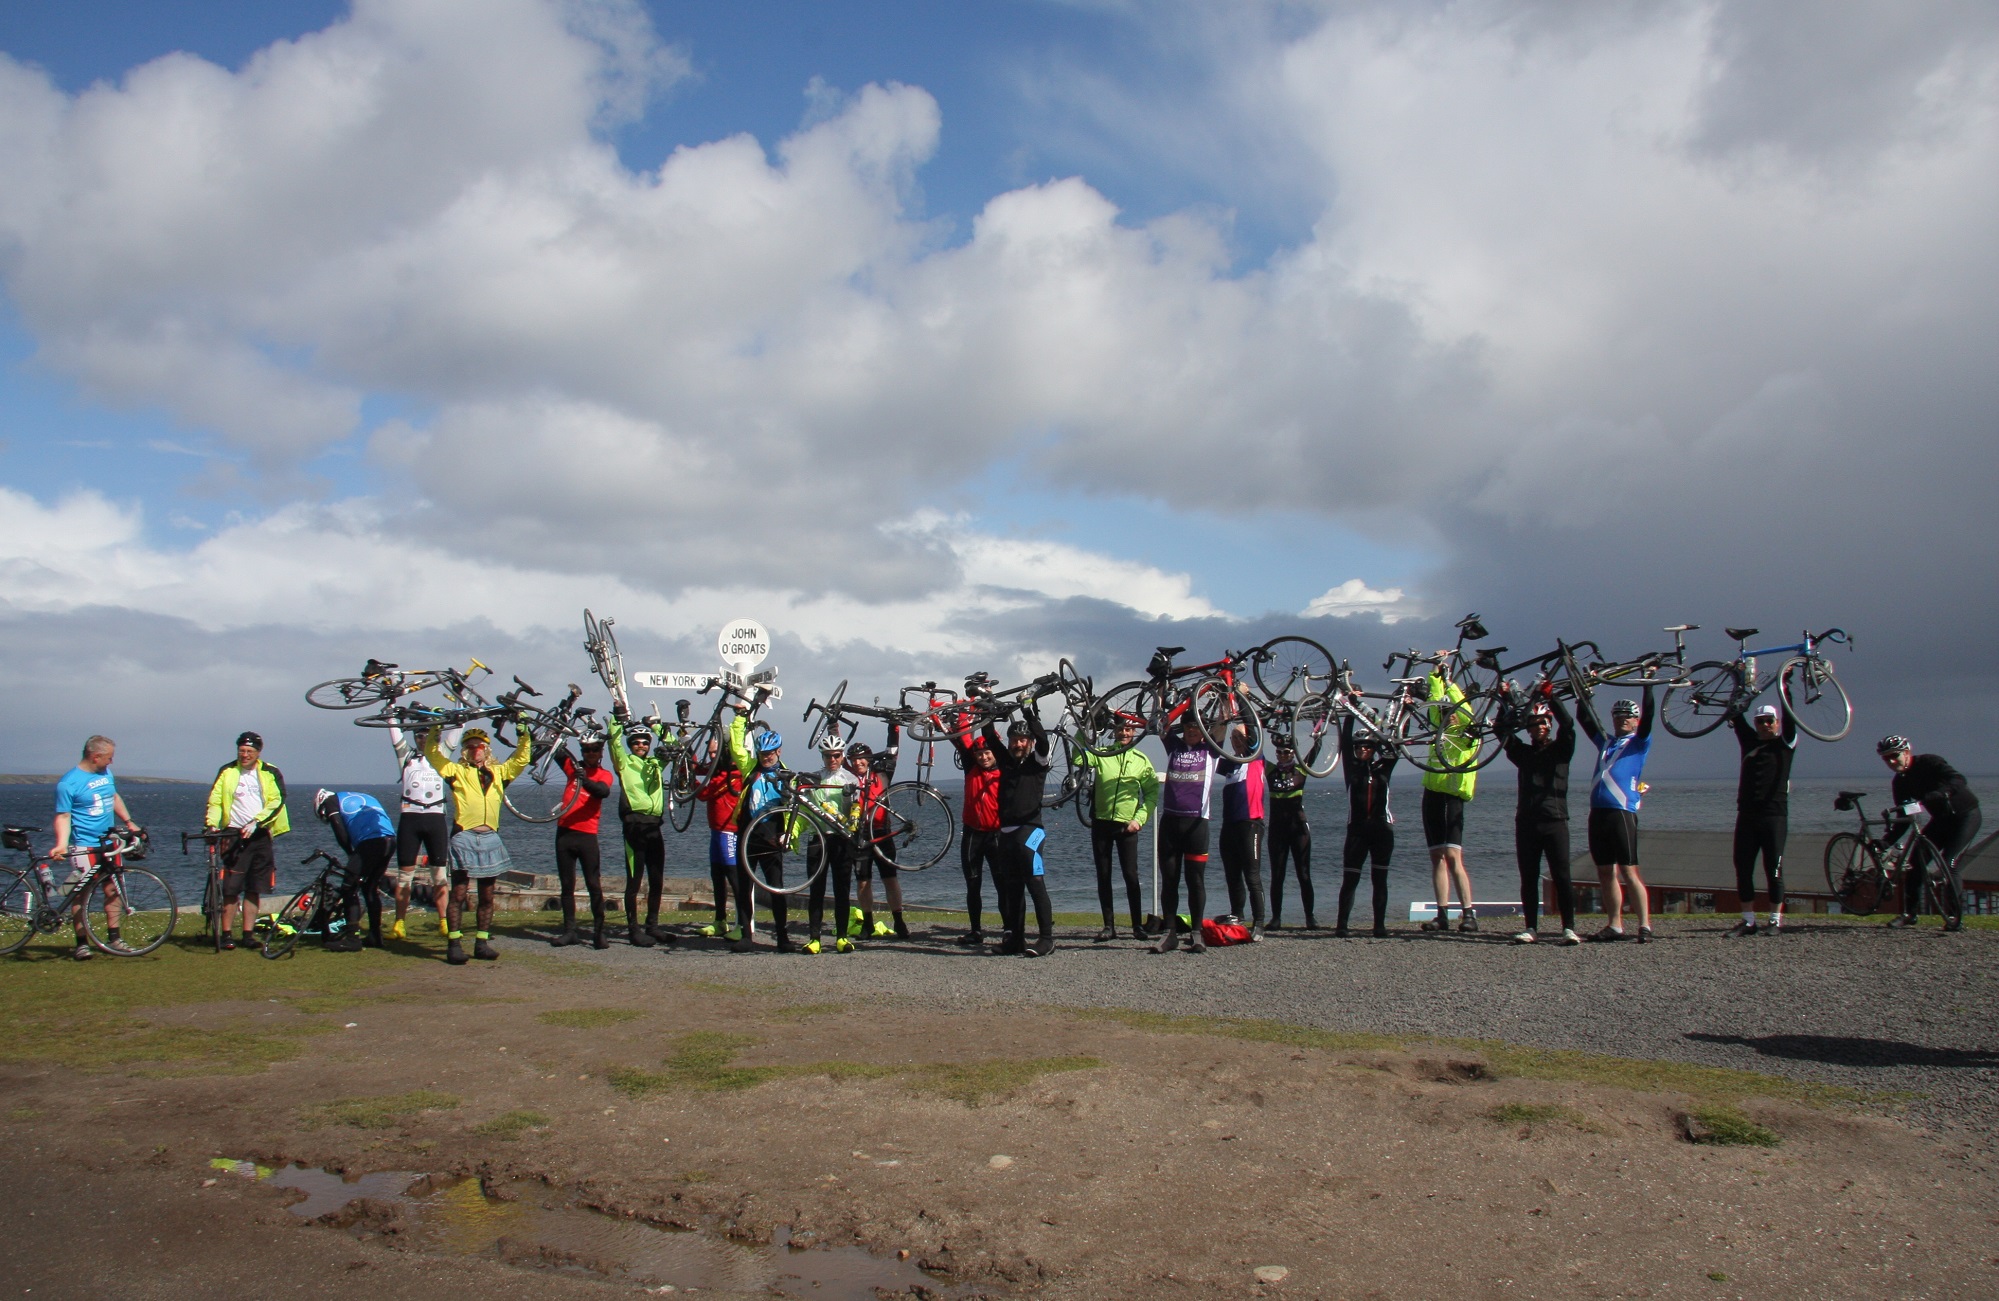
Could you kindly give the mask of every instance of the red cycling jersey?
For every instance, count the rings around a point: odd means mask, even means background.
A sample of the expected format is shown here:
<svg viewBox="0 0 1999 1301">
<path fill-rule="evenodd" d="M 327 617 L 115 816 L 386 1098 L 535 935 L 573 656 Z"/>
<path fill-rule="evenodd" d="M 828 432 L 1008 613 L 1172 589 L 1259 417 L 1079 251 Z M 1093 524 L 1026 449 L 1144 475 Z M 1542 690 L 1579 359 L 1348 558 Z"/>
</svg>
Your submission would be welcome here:
<svg viewBox="0 0 1999 1301">
<path fill-rule="evenodd" d="M 600 828 L 600 814 L 602 803 L 611 791 L 612 771 L 601 765 L 589 768 L 582 767 L 565 749 L 559 756 L 559 762 L 568 779 L 562 802 L 563 812 L 557 819 L 557 829 L 597 834 Z"/>
<path fill-rule="evenodd" d="M 743 787 L 743 775 L 725 760 L 716 771 L 697 791 L 697 798 L 707 805 L 707 819 L 710 830 L 734 831 Z"/>
</svg>

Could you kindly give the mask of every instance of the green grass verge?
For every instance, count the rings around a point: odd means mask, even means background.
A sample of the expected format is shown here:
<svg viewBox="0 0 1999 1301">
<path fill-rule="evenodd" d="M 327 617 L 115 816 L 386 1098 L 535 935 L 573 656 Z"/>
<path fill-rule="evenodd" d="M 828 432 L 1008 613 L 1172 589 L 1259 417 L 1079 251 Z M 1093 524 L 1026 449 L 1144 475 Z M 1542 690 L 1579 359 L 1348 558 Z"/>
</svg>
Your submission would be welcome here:
<svg viewBox="0 0 1999 1301">
<path fill-rule="evenodd" d="M 366 1129 L 391 1129 L 429 1112 L 456 1109 L 460 1100 L 453 1095 L 427 1090 L 417 1090 L 401 1094 L 356 1097 L 336 1100 L 302 1109 L 299 1114 L 301 1124 L 308 1129 L 337 1125 Z"/>
<path fill-rule="evenodd" d="M 552 1123 L 551 1118 L 542 1113 L 526 1110 L 514 1110 L 472 1127 L 472 1133 L 505 1141 L 516 1141 L 522 1134 L 548 1128 Z"/>
<path fill-rule="evenodd" d="M 897 1078 L 913 1092 L 932 1093 L 971 1105 L 1011 1095 L 1042 1074 L 1094 1068 L 1104 1064 L 1094 1057 L 1077 1056 L 905 1065 L 894 1065 L 836 1060 L 799 1064 L 745 1066 L 734 1064 L 736 1055 L 759 1042 L 754 1037 L 718 1032 L 695 1032 L 681 1036 L 659 1071 L 627 1066 L 613 1068 L 606 1077 L 615 1089 L 635 1098 L 676 1091 L 717 1092 L 745 1090 L 780 1079 L 814 1077 L 848 1080 Z"/>
<path fill-rule="evenodd" d="M 554 1009 L 539 1013 L 536 1018 L 542 1023 L 566 1028 L 583 1029 L 602 1028 L 639 1019 L 646 1014 L 639 1010 L 609 1008 Z"/>
<path fill-rule="evenodd" d="M 1542 1049 L 1492 1040 L 1332 1031 L 1271 1020 L 1182 1016 L 1115 1008 L 1071 1008 L 1071 1014 L 1086 1019 L 1111 1021 L 1152 1032 L 1216 1036 L 1336 1052 L 1383 1050 L 1404 1051 L 1432 1044 L 1479 1055 L 1495 1076 L 1602 1085 L 1639 1091 L 1680 1093 L 1698 1099 L 1721 1102 L 1752 1098 L 1766 1098 L 1820 1105 L 1877 1101 L 1889 1096 L 1755 1072 L 1659 1060 L 1623 1058 L 1568 1050 Z"/>
<path fill-rule="evenodd" d="M 1714 1105 L 1693 1108 L 1689 1114 L 1706 1132 L 1692 1141 L 1710 1145 L 1749 1146 L 1769 1148 L 1779 1146 L 1782 1140 L 1775 1131 L 1757 1123 L 1730 1107 Z"/>
<path fill-rule="evenodd" d="M 1603 1132 L 1604 1127 L 1572 1108 L 1556 1104 L 1540 1104 L 1513 1102 L 1494 1106 L 1485 1113 L 1487 1119 L 1506 1127 L 1524 1127 L 1530 1130 L 1534 1127 L 1561 1124 L 1590 1132 Z"/>
</svg>

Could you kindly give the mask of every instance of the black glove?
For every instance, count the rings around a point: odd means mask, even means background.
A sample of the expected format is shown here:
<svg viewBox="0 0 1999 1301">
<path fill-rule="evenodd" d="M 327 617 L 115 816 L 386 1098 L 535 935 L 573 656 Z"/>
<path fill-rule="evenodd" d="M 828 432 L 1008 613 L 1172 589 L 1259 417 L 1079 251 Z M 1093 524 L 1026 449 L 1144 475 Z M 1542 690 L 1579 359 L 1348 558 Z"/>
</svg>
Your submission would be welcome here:
<svg viewBox="0 0 1999 1301">
<path fill-rule="evenodd" d="M 613 705 L 612 712 L 613 716 L 622 725 L 629 723 L 629 711 L 626 705 L 620 701 Z"/>
</svg>

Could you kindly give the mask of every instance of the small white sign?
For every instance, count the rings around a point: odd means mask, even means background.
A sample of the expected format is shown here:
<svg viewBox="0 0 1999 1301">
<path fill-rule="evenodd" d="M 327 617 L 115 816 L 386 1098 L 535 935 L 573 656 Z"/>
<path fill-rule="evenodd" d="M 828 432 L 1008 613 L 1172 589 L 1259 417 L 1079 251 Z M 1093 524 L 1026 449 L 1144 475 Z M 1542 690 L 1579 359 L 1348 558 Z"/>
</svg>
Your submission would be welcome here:
<svg viewBox="0 0 1999 1301">
<path fill-rule="evenodd" d="M 770 648 L 768 633 L 761 623 L 752 619 L 738 619 L 725 624 L 718 639 L 718 652 L 723 663 L 743 673 L 753 669 L 768 656 Z"/>
<path fill-rule="evenodd" d="M 710 673 L 633 672 L 632 678 L 635 685 L 645 689 L 699 692 L 715 680 L 717 675 Z"/>
</svg>

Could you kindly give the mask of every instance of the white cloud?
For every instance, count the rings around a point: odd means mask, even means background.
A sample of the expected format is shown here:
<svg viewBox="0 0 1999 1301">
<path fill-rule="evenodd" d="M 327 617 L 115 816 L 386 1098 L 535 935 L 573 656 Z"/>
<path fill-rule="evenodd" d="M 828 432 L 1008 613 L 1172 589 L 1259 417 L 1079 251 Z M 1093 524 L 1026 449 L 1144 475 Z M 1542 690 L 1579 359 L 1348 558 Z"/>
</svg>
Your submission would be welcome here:
<svg viewBox="0 0 1999 1301">
<path fill-rule="evenodd" d="M 1305 617 L 1343 617 L 1359 614 L 1377 614 L 1384 624 L 1392 624 L 1415 613 L 1402 588 L 1373 589 L 1356 577 L 1336 585 L 1312 600 L 1302 613 Z"/>
</svg>

